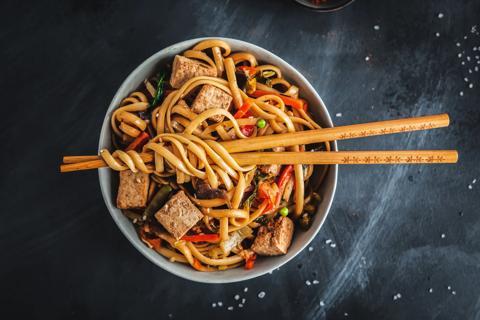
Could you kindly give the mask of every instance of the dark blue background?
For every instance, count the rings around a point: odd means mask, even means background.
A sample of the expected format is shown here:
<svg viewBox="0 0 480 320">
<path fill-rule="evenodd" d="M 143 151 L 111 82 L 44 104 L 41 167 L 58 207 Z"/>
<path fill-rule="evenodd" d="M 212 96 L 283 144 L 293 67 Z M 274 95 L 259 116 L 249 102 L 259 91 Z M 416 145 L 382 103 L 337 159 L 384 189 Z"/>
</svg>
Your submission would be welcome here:
<svg viewBox="0 0 480 320">
<path fill-rule="evenodd" d="M 472 70 L 477 65 L 473 46 L 480 46 L 480 36 L 470 32 L 473 25 L 480 24 L 480 1 L 358 0 L 341 11 L 327 14 L 312 12 L 290 1 L 55 1 L 16 1 L 0 3 L 1 76 L 0 159 L 1 220 L 0 227 L 0 312 L 2 319 L 20 318 L 64 319 L 68 318 L 163 319 L 269 318 L 274 319 L 480 319 L 480 252 L 479 183 L 467 187 L 479 174 L 480 73 Z M 340 167 L 337 194 L 329 218 L 312 245 L 313 251 L 306 251 L 277 272 L 246 282 L 227 285 L 205 285 L 182 280 L 153 265 L 132 247 L 115 226 L 101 198 L 96 171 L 59 175 L 58 168 L 62 155 L 95 153 L 104 113 L 117 87 L 136 66 L 155 52 L 175 42 L 201 36 L 225 36 L 250 41 L 276 53 L 297 68 L 311 81 L 328 106 L 336 125 L 447 112 L 453 120 L 449 129 L 339 142 L 340 149 L 459 149 L 459 165 Z M 242 310 L 233 297 L 238 293 L 247 300 Z M 307 286 L 304 281 L 317 279 L 319 284 Z M 325 244 L 326 239 L 335 241 L 336 249 Z M 211 308 L 215 301 L 223 301 L 223 307 Z M 256 298 L 259 291 L 267 292 L 263 300 Z M 402 299 L 392 300 L 400 292 Z"/>
</svg>

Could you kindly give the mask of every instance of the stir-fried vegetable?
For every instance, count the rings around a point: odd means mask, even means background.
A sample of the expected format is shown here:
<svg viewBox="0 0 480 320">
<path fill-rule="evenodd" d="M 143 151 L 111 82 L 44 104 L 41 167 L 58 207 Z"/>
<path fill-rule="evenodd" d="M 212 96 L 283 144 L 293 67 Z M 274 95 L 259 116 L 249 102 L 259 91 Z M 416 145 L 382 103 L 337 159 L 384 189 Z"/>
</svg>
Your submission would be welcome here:
<svg viewBox="0 0 480 320">
<path fill-rule="evenodd" d="M 249 270 L 253 268 L 254 266 L 255 261 L 257 256 L 255 255 L 257 254 L 253 254 L 251 255 L 246 259 L 245 264 L 245 269 Z"/>
<path fill-rule="evenodd" d="M 193 242 L 216 242 L 220 241 L 220 237 L 219 234 L 199 234 L 197 235 L 186 235 L 181 238 L 183 240 Z"/>
<path fill-rule="evenodd" d="M 265 128 L 266 124 L 266 121 L 263 119 L 259 119 L 257 122 L 257 127 L 261 129 L 264 128 Z"/>
<path fill-rule="evenodd" d="M 153 197 L 151 201 L 145 210 L 142 219 L 145 220 L 149 218 L 163 206 L 167 200 L 169 195 L 172 190 L 172 187 L 168 185 L 163 185 L 159 190 Z"/>
<path fill-rule="evenodd" d="M 142 132 L 141 134 L 136 137 L 134 141 L 130 143 L 130 144 L 125 150 L 126 152 L 131 150 L 140 151 L 141 148 L 150 138 L 149 134 L 145 132 Z"/>
<path fill-rule="evenodd" d="M 277 183 L 279 187 L 280 188 L 281 188 L 285 185 L 292 175 L 293 173 L 293 165 L 288 165 L 284 167 L 279 176 Z"/>
<path fill-rule="evenodd" d="M 153 101 L 151 105 L 152 106 L 156 106 L 162 97 L 163 95 L 163 88 L 165 81 L 165 73 L 162 73 L 159 77 L 159 78 L 156 89 L 156 93 Z"/>
<path fill-rule="evenodd" d="M 246 226 L 230 234 L 228 239 L 223 241 L 220 243 L 220 247 L 222 250 L 224 255 L 228 255 L 232 249 L 241 243 L 245 238 L 249 238 L 253 235 L 253 231 L 250 227 Z"/>
<path fill-rule="evenodd" d="M 250 101 L 246 100 L 243 105 L 237 111 L 234 116 L 235 120 L 236 119 L 244 118 L 247 113 L 251 107 L 251 105 Z"/>
<path fill-rule="evenodd" d="M 246 136 L 248 137 L 252 135 L 255 129 L 255 125 L 244 125 L 240 127 L 241 132 Z"/>
<path fill-rule="evenodd" d="M 281 215 L 285 217 L 288 216 L 289 212 L 288 208 L 286 207 L 282 207 L 284 208 L 281 208 L 279 212 L 280 214 Z"/>
<path fill-rule="evenodd" d="M 307 108 L 307 104 L 304 100 L 300 99 L 297 99 L 276 93 L 263 90 L 256 90 L 256 91 L 250 94 L 252 96 L 256 98 L 266 95 L 275 95 L 282 99 L 286 106 L 287 105 L 299 110 L 305 110 L 305 112 Z"/>
</svg>

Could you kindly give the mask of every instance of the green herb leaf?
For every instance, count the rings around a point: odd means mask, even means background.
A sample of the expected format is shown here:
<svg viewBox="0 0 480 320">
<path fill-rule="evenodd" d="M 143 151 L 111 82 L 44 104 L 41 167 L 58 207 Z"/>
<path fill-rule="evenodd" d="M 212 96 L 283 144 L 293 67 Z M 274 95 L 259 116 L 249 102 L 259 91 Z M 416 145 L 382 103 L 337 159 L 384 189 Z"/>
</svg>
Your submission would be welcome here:
<svg viewBox="0 0 480 320">
<path fill-rule="evenodd" d="M 158 104 L 163 95 L 163 86 L 165 82 L 164 79 L 166 74 L 162 73 L 159 78 L 157 85 L 155 98 L 151 104 L 151 106 L 154 106 Z"/>
</svg>

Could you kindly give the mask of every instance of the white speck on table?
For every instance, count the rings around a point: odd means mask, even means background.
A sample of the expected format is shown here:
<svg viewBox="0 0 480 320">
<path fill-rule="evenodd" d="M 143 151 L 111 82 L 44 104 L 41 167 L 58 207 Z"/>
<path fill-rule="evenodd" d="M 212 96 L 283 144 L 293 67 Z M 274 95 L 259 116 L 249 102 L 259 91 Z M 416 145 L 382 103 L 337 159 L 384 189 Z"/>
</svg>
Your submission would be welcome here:
<svg viewBox="0 0 480 320">
<path fill-rule="evenodd" d="M 472 84 L 474 83 L 470 83 L 469 86 L 470 89 L 472 89 L 474 85 Z"/>
<path fill-rule="evenodd" d="M 438 16 L 439 19 L 441 19 L 445 16 L 444 15 L 443 13 L 439 13 Z"/>
<path fill-rule="evenodd" d="M 224 304 L 220 301 L 216 303 L 218 304 L 217 305 L 220 307 L 224 306 L 222 305 Z"/>
<path fill-rule="evenodd" d="M 401 293 L 398 293 L 393 296 L 393 301 L 395 301 L 402 298 L 402 297 Z"/>
<path fill-rule="evenodd" d="M 234 297 L 235 300 L 239 300 L 240 298 L 240 297 L 237 293 Z"/>
<path fill-rule="evenodd" d="M 258 293 L 258 298 L 263 299 L 265 297 L 266 293 L 263 291 L 262 291 Z"/>
<path fill-rule="evenodd" d="M 458 41 L 456 44 L 457 47 L 460 47 L 461 45 Z"/>
<path fill-rule="evenodd" d="M 325 306 L 325 305 L 324 301 L 320 301 L 320 303 L 319 303 L 321 307 Z"/>
<path fill-rule="evenodd" d="M 306 280 L 305 283 L 308 287 L 309 286 L 311 285 L 311 282 L 308 280 Z"/>
<path fill-rule="evenodd" d="M 319 281 L 318 280 L 314 280 L 311 282 L 315 285 L 319 284 Z"/>
<path fill-rule="evenodd" d="M 336 244 L 335 243 L 331 243 L 330 246 L 331 248 L 335 248 L 336 246 Z"/>
<path fill-rule="evenodd" d="M 212 308 L 214 308 L 218 305 L 216 303 L 212 303 Z"/>
<path fill-rule="evenodd" d="M 456 291 L 452 291 L 452 295 L 456 295 Z"/>
<path fill-rule="evenodd" d="M 365 61 L 369 61 L 370 59 L 369 55 L 368 57 L 367 55 L 365 58 Z"/>
<path fill-rule="evenodd" d="M 470 190 L 474 189 L 473 188 L 473 187 L 470 183 L 468 186 L 469 191 Z"/>
<path fill-rule="evenodd" d="M 233 309 L 233 306 L 229 306 L 227 309 L 230 311 L 234 310 Z"/>
<path fill-rule="evenodd" d="M 458 53 L 457 57 L 458 55 L 458 58 L 460 58 L 462 57 L 462 53 Z"/>
<path fill-rule="evenodd" d="M 373 29 L 377 31 L 380 30 L 380 26 L 379 25 L 375 25 L 374 24 Z"/>
<path fill-rule="evenodd" d="M 450 290 L 452 289 L 451 286 L 447 286 L 447 290 L 451 291 Z"/>
<path fill-rule="evenodd" d="M 440 37 L 440 33 L 438 32 L 436 33 L 435 34 L 436 37 Z"/>
<path fill-rule="evenodd" d="M 428 292 L 431 293 L 433 292 L 433 288 L 429 288 Z"/>
<path fill-rule="evenodd" d="M 247 291 L 248 293 L 248 287 L 245 287 L 243 291 L 246 293 Z"/>
<path fill-rule="evenodd" d="M 446 237 L 447 236 L 443 233 L 442 232 L 441 237 L 442 239 Z"/>
<path fill-rule="evenodd" d="M 342 113 L 336 113 L 336 117 L 342 117 Z"/>
<path fill-rule="evenodd" d="M 464 95 L 464 92 L 462 91 L 460 91 L 459 95 L 462 96 Z"/>
<path fill-rule="evenodd" d="M 332 240 L 330 239 L 328 239 L 324 242 L 327 244 L 333 243 L 332 242 Z"/>
<path fill-rule="evenodd" d="M 314 249 L 311 245 L 308 249 L 309 252 L 312 252 Z"/>
</svg>

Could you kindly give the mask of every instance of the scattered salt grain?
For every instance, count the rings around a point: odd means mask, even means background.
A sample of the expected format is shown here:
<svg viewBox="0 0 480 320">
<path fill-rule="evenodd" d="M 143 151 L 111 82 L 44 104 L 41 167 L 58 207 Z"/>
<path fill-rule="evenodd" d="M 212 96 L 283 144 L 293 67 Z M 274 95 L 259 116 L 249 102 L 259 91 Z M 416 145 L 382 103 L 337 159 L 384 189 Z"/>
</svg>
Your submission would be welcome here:
<svg viewBox="0 0 480 320">
<path fill-rule="evenodd" d="M 456 295 L 456 291 L 452 291 L 452 295 Z"/>
<path fill-rule="evenodd" d="M 344 314 L 345 317 L 348 317 L 349 314 L 346 312 Z"/>
<path fill-rule="evenodd" d="M 461 45 L 458 41 L 456 44 L 457 47 L 460 47 Z"/>
<path fill-rule="evenodd" d="M 436 33 L 435 34 L 436 37 L 440 37 L 440 33 L 438 32 Z"/>
<path fill-rule="evenodd" d="M 218 304 L 217 305 L 220 307 L 224 306 L 222 305 L 224 304 L 220 301 L 216 303 Z"/>
<path fill-rule="evenodd" d="M 168 314 L 168 318 L 173 318 L 173 314 Z"/>
<path fill-rule="evenodd" d="M 335 245 L 337 244 L 334 243 L 330 244 L 331 249 L 332 248 L 335 248 L 337 246 Z"/>
<path fill-rule="evenodd" d="M 248 293 L 248 287 L 245 287 L 243 291 L 246 293 L 247 291 Z"/>
<path fill-rule="evenodd" d="M 470 69 L 468 69 L 468 73 L 471 74 L 472 74 L 472 70 Z"/>
<path fill-rule="evenodd" d="M 367 55 L 365 58 L 365 61 L 369 61 L 370 59 L 369 55 L 368 57 Z"/>
<path fill-rule="evenodd" d="M 446 237 L 447 236 L 443 233 L 442 232 L 441 237 L 442 239 Z"/>
<path fill-rule="evenodd" d="M 309 286 L 311 285 L 311 282 L 308 280 L 306 280 L 305 283 L 308 287 Z"/>
<path fill-rule="evenodd" d="M 471 57 L 469 56 L 466 57 L 467 61 L 471 61 Z"/>
<path fill-rule="evenodd" d="M 319 303 L 321 307 L 325 306 L 325 305 L 324 301 L 320 301 L 320 303 Z"/>
<path fill-rule="evenodd" d="M 445 16 L 444 15 L 443 13 L 439 13 L 438 16 L 439 19 L 441 19 Z"/>
<path fill-rule="evenodd" d="M 465 65 L 465 62 L 463 61 L 462 60 L 461 65 Z"/>
<path fill-rule="evenodd" d="M 463 38 L 465 40 L 469 38 L 465 35 Z"/>
<path fill-rule="evenodd" d="M 459 95 L 462 96 L 464 95 L 463 91 L 460 91 Z"/>
<path fill-rule="evenodd" d="M 398 293 L 394 295 L 393 298 L 394 301 L 398 299 L 401 299 L 402 297 L 403 296 L 399 293 Z"/>
<path fill-rule="evenodd" d="M 429 288 L 428 292 L 431 293 L 433 292 L 433 288 Z"/>
<path fill-rule="evenodd" d="M 380 30 L 380 26 L 379 25 L 375 25 L 374 24 L 373 29 L 377 31 Z"/>
<path fill-rule="evenodd" d="M 234 296 L 235 301 L 236 300 L 239 300 L 240 298 L 240 296 L 238 294 Z"/>
<path fill-rule="evenodd" d="M 447 290 L 451 291 L 450 290 L 452 289 L 451 286 L 447 286 Z"/>
<path fill-rule="evenodd" d="M 263 291 L 262 291 L 258 293 L 258 298 L 263 299 L 265 297 L 266 293 Z"/>
<path fill-rule="evenodd" d="M 477 181 L 477 179 L 473 179 L 472 184 L 475 184 Z"/>
<path fill-rule="evenodd" d="M 327 239 L 325 242 L 327 244 L 329 244 L 333 241 L 331 239 Z"/>
<path fill-rule="evenodd" d="M 478 72 L 479 69 L 478 66 L 475 66 L 474 69 L 475 72 Z"/>
<path fill-rule="evenodd" d="M 473 87 L 473 83 L 470 83 L 469 86 L 470 89 L 474 88 Z"/>
<path fill-rule="evenodd" d="M 233 306 L 229 306 L 227 309 L 230 311 L 234 310 L 233 309 Z"/>
<path fill-rule="evenodd" d="M 218 305 L 216 303 L 212 303 L 212 308 L 214 308 Z"/>
<path fill-rule="evenodd" d="M 311 245 L 308 249 L 309 252 L 312 252 L 314 249 Z"/>
<path fill-rule="evenodd" d="M 465 82 L 469 82 L 469 80 L 466 76 L 464 79 Z"/>
<path fill-rule="evenodd" d="M 471 191 L 473 187 L 470 183 L 468 186 L 469 191 L 470 189 Z"/>
<path fill-rule="evenodd" d="M 240 308 L 243 308 L 243 304 L 238 304 L 239 309 Z"/>
<path fill-rule="evenodd" d="M 336 113 L 336 117 L 342 117 L 342 113 Z"/>
<path fill-rule="evenodd" d="M 242 298 L 241 303 L 244 304 L 245 304 L 246 300 L 245 298 Z"/>
<path fill-rule="evenodd" d="M 313 283 L 315 285 L 319 284 L 319 281 L 317 280 L 313 280 L 312 284 Z"/>
<path fill-rule="evenodd" d="M 458 55 L 458 58 L 460 58 L 462 57 L 462 53 L 458 53 L 457 57 Z"/>
</svg>

